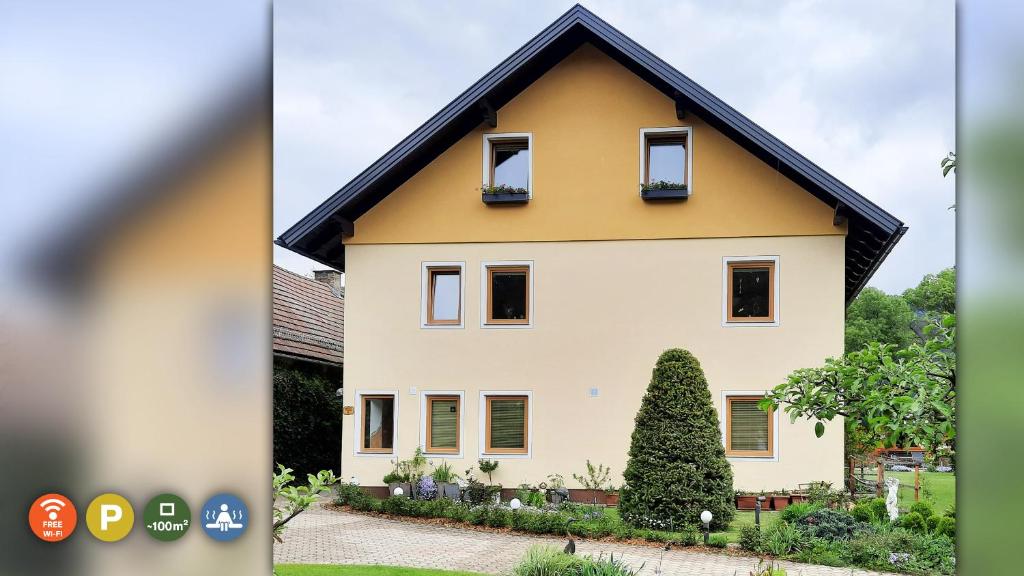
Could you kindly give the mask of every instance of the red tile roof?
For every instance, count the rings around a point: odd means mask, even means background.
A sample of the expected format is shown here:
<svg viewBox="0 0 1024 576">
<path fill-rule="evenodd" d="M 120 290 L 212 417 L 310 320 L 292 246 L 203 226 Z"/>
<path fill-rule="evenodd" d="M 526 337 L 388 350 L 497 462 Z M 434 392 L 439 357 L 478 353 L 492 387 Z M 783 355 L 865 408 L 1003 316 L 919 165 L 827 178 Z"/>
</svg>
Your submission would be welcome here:
<svg viewBox="0 0 1024 576">
<path fill-rule="evenodd" d="M 343 351 L 344 299 L 342 295 L 336 295 L 327 283 L 314 280 L 289 271 L 275 265 L 273 271 L 273 351 L 277 353 L 314 359 L 339 365 L 343 363 Z"/>
</svg>

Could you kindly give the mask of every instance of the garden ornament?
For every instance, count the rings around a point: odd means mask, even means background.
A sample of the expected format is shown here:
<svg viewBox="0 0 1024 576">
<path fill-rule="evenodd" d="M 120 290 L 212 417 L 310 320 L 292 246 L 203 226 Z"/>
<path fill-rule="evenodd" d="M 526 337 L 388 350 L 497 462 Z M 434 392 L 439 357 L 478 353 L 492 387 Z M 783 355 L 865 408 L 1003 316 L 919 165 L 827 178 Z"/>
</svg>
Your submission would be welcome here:
<svg viewBox="0 0 1024 576">
<path fill-rule="evenodd" d="M 890 477 L 885 480 L 885 484 L 887 488 L 886 506 L 890 520 L 893 522 L 898 518 L 898 491 L 900 483 L 898 478 Z"/>
</svg>

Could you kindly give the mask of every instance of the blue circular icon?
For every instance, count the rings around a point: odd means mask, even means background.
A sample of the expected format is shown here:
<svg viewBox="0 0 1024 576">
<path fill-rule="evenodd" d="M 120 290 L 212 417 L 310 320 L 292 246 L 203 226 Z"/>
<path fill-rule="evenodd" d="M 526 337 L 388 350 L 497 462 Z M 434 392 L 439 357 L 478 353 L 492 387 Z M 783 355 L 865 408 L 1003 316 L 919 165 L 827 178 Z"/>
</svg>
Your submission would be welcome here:
<svg viewBox="0 0 1024 576">
<path fill-rule="evenodd" d="M 247 507 L 242 500 L 232 494 L 218 494 L 209 499 L 203 507 L 201 514 L 200 521 L 206 534 L 217 541 L 231 541 L 242 535 L 248 526 L 249 518 Z"/>
</svg>

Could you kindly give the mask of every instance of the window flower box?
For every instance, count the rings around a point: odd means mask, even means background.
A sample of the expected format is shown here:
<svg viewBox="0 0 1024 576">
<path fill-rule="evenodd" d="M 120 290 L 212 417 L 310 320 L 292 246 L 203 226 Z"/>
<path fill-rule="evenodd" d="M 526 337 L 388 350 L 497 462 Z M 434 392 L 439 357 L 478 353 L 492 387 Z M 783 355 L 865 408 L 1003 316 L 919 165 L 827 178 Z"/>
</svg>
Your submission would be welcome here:
<svg viewBox="0 0 1024 576">
<path fill-rule="evenodd" d="M 482 191 L 482 201 L 486 204 L 526 204 L 529 200 L 529 191 L 524 188 L 516 188 L 508 186 L 485 186 Z"/>
<path fill-rule="evenodd" d="M 644 184 L 641 188 L 641 198 L 646 201 L 653 200 L 681 200 L 689 197 L 689 188 L 684 184 L 661 181 L 648 184 Z"/>
</svg>

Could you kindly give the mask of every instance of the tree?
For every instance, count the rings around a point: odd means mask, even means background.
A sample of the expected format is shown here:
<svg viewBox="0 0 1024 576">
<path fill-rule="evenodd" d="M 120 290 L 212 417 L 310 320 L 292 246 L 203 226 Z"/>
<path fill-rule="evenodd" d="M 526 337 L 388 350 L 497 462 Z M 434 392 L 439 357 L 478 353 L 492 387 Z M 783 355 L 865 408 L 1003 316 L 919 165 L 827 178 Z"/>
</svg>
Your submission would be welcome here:
<svg viewBox="0 0 1024 576">
<path fill-rule="evenodd" d="M 848 353 L 862 349 L 871 342 L 890 344 L 898 348 L 904 348 L 915 340 L 915 334 L 911 327 L 915 315 L 907 303 L 900 295 L 889 295 L 877 288 L 867 286 L 849 306 L 846 313 L 845 349 Z"/>
<path fill-rule="evenodd" d="M 296 369 L 275 366 L 273 376 L 274 396 L 273 445 L 275 462 L 285 463 L 299 475 L 317 473 L 322 470 L 339 470 L 340 460 L 342 406 L 334 391 L 337 386 L 329 380 L 319 375 Z"/>
<path fill-rule="evenodd" d="M 727 527 L 734 513 L 732 470 L 726 459 L 719 426 L 719 420 L 702 370 L 696 358 L 686 350 L 670 349 L 661 354 L 653 371 L 652 378 L 637 415 L 624 477 L 627 482 L 621 493 L 620 510 L 621 517 L 633 526 L 664 529 L 698 524 L 700 512 L 707 510 L 713 513 L 712 527 L 719 530 Z"/>
<path fill-rule="evenodd" d="M 948 315 L 925 327 L 926 340 L 901 350 L 890 344 L 872 343 L 839 359 L 829 358 L 823 367 L 800 369 L 789 375 L 786 383 L 777 386 L 761 403 L 762 409 L 777 409 L 781 404 L 794 422 L 799 417 L 817 419 L 816 431 L 820 437 L 824 429 L 822 422 L 841 416 L 853 420 L 868 441 L 888 447 L 921 446 L 933 456 L 955 448 L 956 390 L 955 316 Z"/>
<path fill-rule="evenodd" d="M 904 300 L 914 309 L 922 312 L 940 315 L 951 314 L 955 312 L 956 298 L 956 273 L 955 268 L 951 267 L 934 274 L 929 274 L 924 277 L 917 287 L 907 289 L 903 294 Z"/>
</svg>

